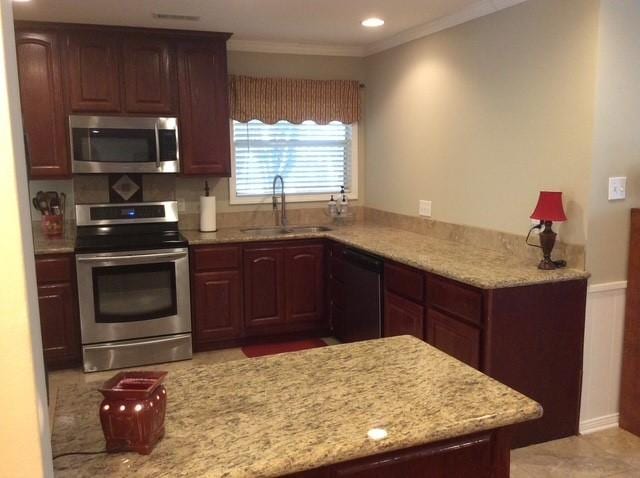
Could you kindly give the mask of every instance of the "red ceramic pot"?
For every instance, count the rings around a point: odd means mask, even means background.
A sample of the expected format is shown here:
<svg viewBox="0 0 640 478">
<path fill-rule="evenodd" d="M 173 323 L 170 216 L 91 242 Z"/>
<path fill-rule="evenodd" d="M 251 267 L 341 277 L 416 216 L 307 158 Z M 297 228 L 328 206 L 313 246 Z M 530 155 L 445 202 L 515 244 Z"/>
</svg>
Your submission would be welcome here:
<svg viewBox="0 0 640 478">
<path fill-rule="evenodd" d="M 106 447 L 108 452 L 135 451 L 141 454 L 149 454 L 164 435 L 164 423 L 166 408 L 166 390 L 162 383 L 168 372 L 134 372 L 120 372 L 103 384 L 100 391 L 105 397 L 100 406 L 100 418 L 106 441 Z"/>
</svg>

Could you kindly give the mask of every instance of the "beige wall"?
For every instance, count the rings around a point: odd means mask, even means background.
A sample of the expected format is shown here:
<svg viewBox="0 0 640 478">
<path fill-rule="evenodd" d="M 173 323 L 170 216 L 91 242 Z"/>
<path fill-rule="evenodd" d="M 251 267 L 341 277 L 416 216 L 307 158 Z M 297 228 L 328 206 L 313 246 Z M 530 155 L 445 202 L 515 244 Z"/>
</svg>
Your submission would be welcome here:
<svg viewBox="0 0 640 478">
<path fill-rule="evenodd" d="M 0 42 L 0 160 L 3 164 L 0 179 L 0 214 L 3 226 L 0 238 L 0 247 L 3 253 L 3 272 L 0 276 L 0 374 L 2 378 L 2 392 L 0 396 L 0 477 L 30 477 L 53 476 L 49 438 L 47 406 L 34 265 L 24 151 L 21 123 L 11 0 L 2 0 L 0 4 L 1 31 Z"/>
<path fill-rule="evenodd" d="M 640 63 L 640 3 L 636 0 L 602 0 L 599 33 L 597 95 L 594 140 L 594 151 L 590 197 L 587 251 L 587 269 L 592 272 L 592 283 L 626 280 L 629 222 L 629 211 L 631 207 L 640 207 Z M 627 176 L 627 200 L 610 202 L 607 198 L 608 180 L 609 176 Z"/>
<path fill-rule="evenodd" d="M 589 192 L 595 81 L 598 0 L 531 0 L 524 3 L 367 58 L 367 134 L 366 205 L 395 212 L 416 215 L 420 199 L 433 200 L 433 219 L 521 234 L 526 234 L 539 189 L 563 190 L 569 221 L 560 227 L 561 239 L 569 243 L 583 244 L 585 240 L 585 211 Z"/>
</svg>

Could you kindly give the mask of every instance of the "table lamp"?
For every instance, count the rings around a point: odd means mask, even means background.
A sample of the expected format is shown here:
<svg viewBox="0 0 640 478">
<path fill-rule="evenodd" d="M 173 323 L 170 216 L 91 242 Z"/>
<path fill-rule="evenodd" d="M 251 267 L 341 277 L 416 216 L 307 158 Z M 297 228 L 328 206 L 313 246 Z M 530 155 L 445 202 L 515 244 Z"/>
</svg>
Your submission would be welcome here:
<svg viewBox="0 0 640 478">
<path fill-rule="evenodd" d="M 527 237 L 527 244 L 541 248 L 543 252 L 543 258 L 539 263 L 538 268 L 544 270 L 553 270 L 566 265 L 566 261 L 553 261 L 551 258 L 551 253 L 555 244 L 557 234 L 552 229 L 552 222 L 563 222 L 567 220 L 563 207 L 562 200 L 562 192 L 558 192 L 540 191 L 538 202 L 530 218 L 540 220 L 539 224 L 531 228 Z M 540 241 L 540 246 L 528 243 L 529 236 L 534 229 L 541 229 L 544 225 L 544 229 L 539 233 Z"/>
</svg>

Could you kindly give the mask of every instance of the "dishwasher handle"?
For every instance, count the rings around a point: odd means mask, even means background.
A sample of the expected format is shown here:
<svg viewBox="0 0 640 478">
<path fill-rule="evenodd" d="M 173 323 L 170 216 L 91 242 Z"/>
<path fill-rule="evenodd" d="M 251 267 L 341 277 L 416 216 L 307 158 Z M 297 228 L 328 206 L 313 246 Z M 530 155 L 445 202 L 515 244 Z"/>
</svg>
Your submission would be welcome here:
<svg viewBox="0 0 640 478">
<path fill-rule="evenodd" d="M 381 258 L 358 251 L 354 249 L 344 248 L 342 255 L 344 260 L 355 265 L 370 271 L 380 273 L 383 271 L 384 262 Z"/>
</svg>

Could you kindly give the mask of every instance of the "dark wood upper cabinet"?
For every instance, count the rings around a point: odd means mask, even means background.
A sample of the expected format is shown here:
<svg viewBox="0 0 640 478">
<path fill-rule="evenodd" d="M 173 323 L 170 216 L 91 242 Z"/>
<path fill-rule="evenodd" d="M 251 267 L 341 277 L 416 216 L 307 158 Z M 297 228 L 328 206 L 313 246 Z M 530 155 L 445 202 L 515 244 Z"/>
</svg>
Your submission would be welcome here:
<svg viewBox="0 0 640 478">
<path fill-rule="evenodd" d="M 317 322 L 323 320 L 324 303 L 324 245 L 320 244 L 313 245 L 293 246 L 285 248 L 286 311 L 286 320 L 290 322 Z"/>
<path fill-rule="evenodd" d="M 19 29 L 16 32 L 16 41 L 21 103 L 25 141 L 25 148 L 30 178 L 35 179 L 58 178 L 70 177 L 71 171 L 67 146 L 68 142 L 61 71 L 61 41 L 58 31 L 48 29 L 23 31 Z"/>
<path fill-rule="evenodd" d="M 275 246 L 260 248 L 244 248 L 244 281 L 245 325 L 249 328 L 262 328 L 285 323 L 286 318 L 285 311 L 284 262 L 284 253 L 283 248 Z"/>
<path fill-rule="evenodd" d="M 128 113 L 177 114 L 176 99 L 176 89 L 177 77 L 174 52 L 168 39 L 146 35 L 136 35 L 125 38 L 123 42 L 123 63 L 125 108 Z"/>
<path fill-rule="evenodd" d="M 116 113 L 122 111 L 120 73 L 120 43 L 118 34 L 110 32 L 80 30 L 68 32 L 67 37 L 66 62 L 67 81 L 69 90 L 69 107 L 72 112 L 111 112 Z"/>
<path fill-rule="evenodd" d="M 230 176 L 230 145 L 227 76 L 226 43 L 219 40 L 193 40 L 180 40 L 177 47 L 178 57 L 178 77 L 180 120 L 180 142 L 182 173 L 188 175 Z"/>
</svg>

